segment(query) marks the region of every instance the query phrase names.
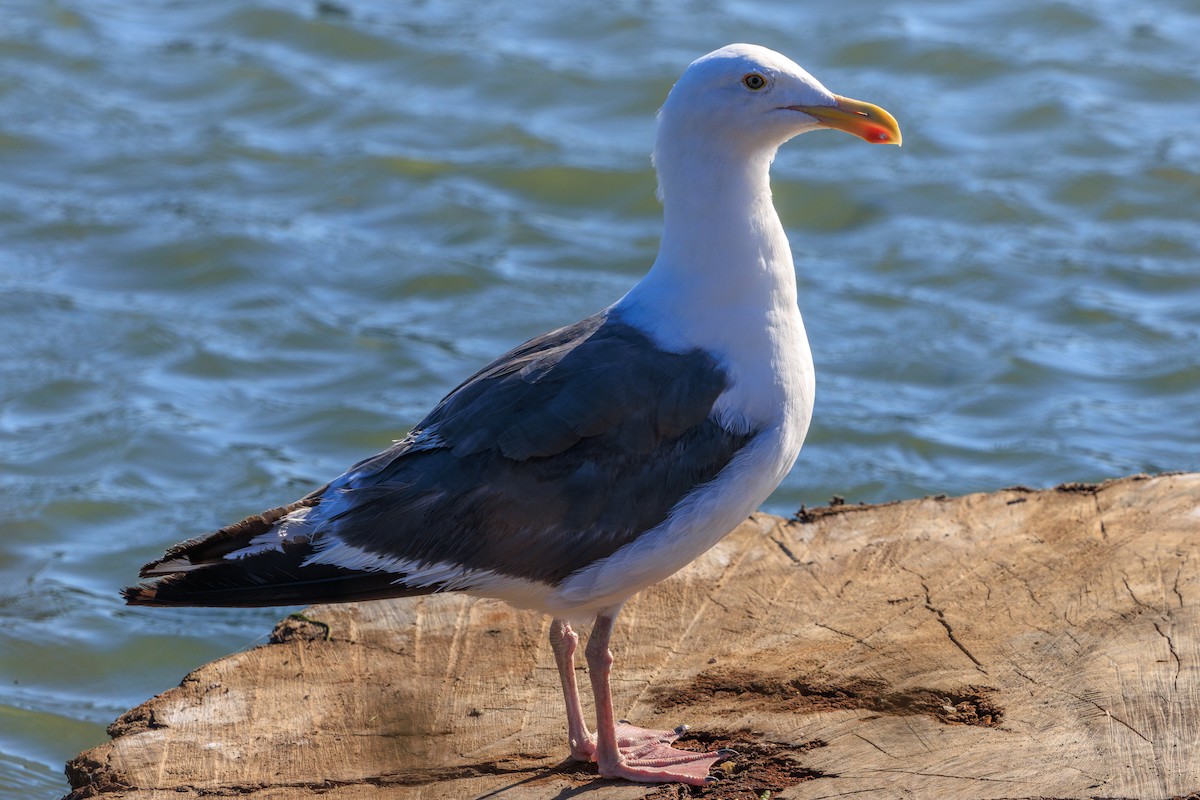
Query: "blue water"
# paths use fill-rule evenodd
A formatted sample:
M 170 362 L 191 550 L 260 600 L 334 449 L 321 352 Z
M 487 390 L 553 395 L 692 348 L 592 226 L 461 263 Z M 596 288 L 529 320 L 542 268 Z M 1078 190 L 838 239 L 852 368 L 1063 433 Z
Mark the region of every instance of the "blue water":
M 778 2 L 515 4 L 352 2 L 33 1 L 0 5 L 0 797 L 53 798 L 66 792 L 62 761 L 105 740 L 105 724 L 207 660 L 260 641 L 280 611 L 125 610 L 115 592 L 170 543 L 297 496 L 404 433 L 446 390 L 505 347 L 604 307 L 635 282 L 653 258 L 660 223 L 649 159 L 655 109 L 688 61 L 731 40 L 758 42 L 793 56 L 834 91 L 885 106 L 902 122 L 904 148 L 876 148 L 831 132 L 804 136 L 784 149 L 774 168 L 776 201 L 796 252 L 802 304 L 819 372 L 815 423 L 796 469 L 767 506 L 784 515 L 835 494 L 866 502 L 1200 467 L 1200 9 L 1193 0 L 963 3 L 845 0 L 834 7 Z

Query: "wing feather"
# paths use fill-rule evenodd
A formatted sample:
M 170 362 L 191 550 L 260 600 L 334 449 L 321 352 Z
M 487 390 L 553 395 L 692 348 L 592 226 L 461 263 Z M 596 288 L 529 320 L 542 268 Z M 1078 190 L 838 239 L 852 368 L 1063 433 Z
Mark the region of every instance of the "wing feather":
M 728 380 L 717 362 L 705 352 L 672 353 L 659 350 L 647 336 L 608 311 L 524 343 L 488 365 L 448 394 L 403 441 L 351 467 L 345 474 L 301 500 L 176 546 L 142 573 L 159 581 L 126 591 L 129 602 L 188 603 L 189 586 L 196 586 L 196 603 L 265 604 L 275 597 L 303 603 L 308 591 L 326 601 L 435 591 L 427 575 L 485 573 L 550 585 L 626 545 L 661 522 L 688 493 L 715 477 L 757 433 L 726 430 L 712 412 Z M 404 584 L 404 575 L 379 575 L 380 565 L 410 565 L 421 586 Z M 338 552 L 359 553 L 356 564 L 338 565 Z M 446 588 L 473 588 L 460 582 Z

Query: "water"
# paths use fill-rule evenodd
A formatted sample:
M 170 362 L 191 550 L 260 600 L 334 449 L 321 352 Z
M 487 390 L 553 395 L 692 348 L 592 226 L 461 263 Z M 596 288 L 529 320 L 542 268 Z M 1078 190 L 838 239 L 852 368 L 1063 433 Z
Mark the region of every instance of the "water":
M 783 150 L 774 170 L 777 201 L 797 255 L 803 307 L 820 375 L 815 424 L 797 468 L 768 505 L 779 514 L 838 495 L 864 502 L 1200 467 L 1196 396 L 1200 386 L 1200 48 L 1200 10 L 1193 0 L 963 3 L 844 0 L 831 10 L 787 2 L 606 3 L 593 5 L 353 2 L 159 2 L 0 2 L 0 711 L 0 797 L 53 798 L 66 791 L 62 761 L 103 740 L 106 723 L 207 660 L 260 641 L 280 611 L 126 611 L 115 592 L 167 544 L 300 494 L 397 437 L 458 380 L 513 343 L 606 306 L 636 280 L 654 256 L 660 220 L 648 158 L 656 106 L 689 60 L 728 41 L 756 41 L 794 56 L 835 91 L 884 105 L 902 122 L 905 148 L 873 148 L 833 132 L 806 136 Z

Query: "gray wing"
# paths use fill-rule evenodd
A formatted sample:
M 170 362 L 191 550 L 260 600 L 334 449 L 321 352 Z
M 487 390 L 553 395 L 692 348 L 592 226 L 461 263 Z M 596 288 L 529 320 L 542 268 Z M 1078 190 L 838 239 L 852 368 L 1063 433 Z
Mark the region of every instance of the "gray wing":
M 607 312 L 534 339 L 502 356 L 451 392 L 405 439 L 388 450 L 358 464 L 316 497 L 322 534 L 385 558 L 489 570 L 551 584 L 610 554 L 661 522 L 684 496 L 719 473 L 755 433 L 726 431 L 711 417 L 714 404 L 728 382 L 714 358 L 703 352 L 671 353 L 658 350 L 644 334 Z

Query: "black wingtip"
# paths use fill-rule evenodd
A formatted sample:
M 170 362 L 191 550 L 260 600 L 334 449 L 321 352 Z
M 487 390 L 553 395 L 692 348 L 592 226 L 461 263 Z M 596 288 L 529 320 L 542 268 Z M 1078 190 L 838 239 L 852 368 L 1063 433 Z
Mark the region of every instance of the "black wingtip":
M 265 607 L 368 600 L 428 594 L 437 590 L 436 586 L 408 587 L 398 580 L 398 576 L 384 571 L 364 572 L 329 564 L 303 564 L 305 556 L 310 551 L 307 546 L 288 547 L 267 551 L 240 559 L 216 562 L 180 572 L 155 575 L 153 580 L 125 588 L 120 592 L 127 604 L 137 606 L 206 607 Z
M 155 587 L 150 584 L 138 584 L 140 585 L 126 587 L 121 590 L 121 594 L 127 605 L 156 605 L 155 600 L 157 592 Z

